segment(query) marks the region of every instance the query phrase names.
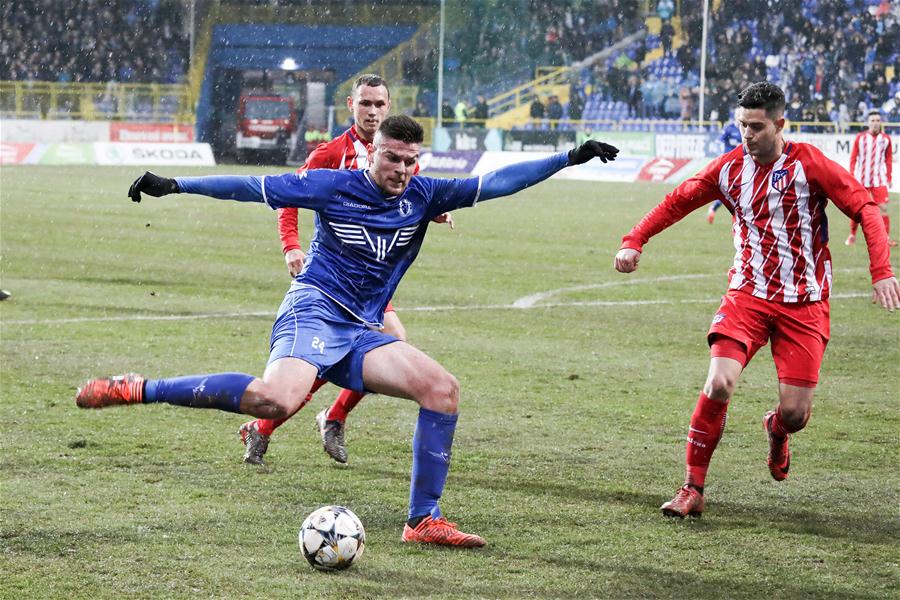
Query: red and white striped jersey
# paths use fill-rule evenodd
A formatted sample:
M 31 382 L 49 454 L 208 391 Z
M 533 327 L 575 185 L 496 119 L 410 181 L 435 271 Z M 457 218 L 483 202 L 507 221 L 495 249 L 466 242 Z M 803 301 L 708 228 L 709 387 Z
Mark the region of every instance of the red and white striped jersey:
M 884 132 L 874 135 L 868 130 L 857 135 L 852 146 L 850 161 L 850 171 L 859 182 L 866 188 L 889 187 L 892 181 L 892 146 L 890 136 Z
M 786 142 L 782 155 L 770 165 L 760 165 L 740 146 L 714 160 L 695 176 L 677 187 L 624 237 L 622 247 L 640 251 L 650 238 L 698 208 L 721 197 L 733 216 L 734 262 L 729 272 L 730 288 L 744 291 L 766 300 L 782 302 L 811 302 L 826 299 L 831 291 L 832 271 L 828 240 L 826 208 L 829 198 L 848 216 L 862 222 L 870 258 L 870 270 L 873 282 L 892 276 L 887 235 L 877 206 L 863 187 L 845 170 L 812 145 Z
M 323 168 L 334 169 L 361 169 L 369 167 L 367 149 L 368 144 L 360 139 L 354 125 L 339 136 L 327 142 L 320 144 L 311 152 L 303 166 L 299 170 Z

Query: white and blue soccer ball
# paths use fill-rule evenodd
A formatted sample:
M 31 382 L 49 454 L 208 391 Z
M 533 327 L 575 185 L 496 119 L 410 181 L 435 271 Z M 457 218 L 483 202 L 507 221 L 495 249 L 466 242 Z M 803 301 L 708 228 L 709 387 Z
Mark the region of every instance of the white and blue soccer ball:
M 304 521 L 299 532 L 299 543 L 302 553 L 313 568 L 327 571 L 342 570 L 350 567 L 363 553 L 365 546 L 365 531 L 359 518 L 349 509 L 339 506 L 325 506 L 314 511 Z

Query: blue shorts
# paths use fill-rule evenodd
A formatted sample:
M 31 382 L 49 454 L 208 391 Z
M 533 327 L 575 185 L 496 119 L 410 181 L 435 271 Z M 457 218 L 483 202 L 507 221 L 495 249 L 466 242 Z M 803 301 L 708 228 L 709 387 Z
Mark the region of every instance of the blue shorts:
M 348 314 L 345 310 L 325 295 L 313 288 L 300 288 L 288 291 L 279 309 L 271 333 L 269 364 L 281 358 L 290 357 L 301 359 L 317 367 L 319 376 L 343 388 L 361 392 L 366 392 L 363 382 L 363 360 L 366 353 L 378 347 L 398 341 L 395 337 L 368 328 Z

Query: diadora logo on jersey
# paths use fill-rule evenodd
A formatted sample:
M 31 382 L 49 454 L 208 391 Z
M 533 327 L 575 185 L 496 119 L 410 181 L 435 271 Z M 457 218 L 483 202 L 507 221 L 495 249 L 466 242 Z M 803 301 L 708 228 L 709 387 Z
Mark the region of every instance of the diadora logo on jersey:
M 399 204 L 398 210 L 401 215 L 405 217 L 411 214 L 412 210 L 412 205 L 410 201 L 406 199 L 402 199 Z
M 786 189 L 789 182 L 787 178 L 788 173 L 788 169 L 781 169 L 773 171 L 772 177 L 772 186 L 776 191 L 782 192 Z
M 328 222 L 330 227 L 341 242 L 348 245 L 366 245 L 374 252 L 377 261 L 382 262 L 390 251 L 394 248 L 407 246 L 418 229 L 419 224 L 397 229 L 390 237 L 371 234 L 365 227 L 355 224 Z

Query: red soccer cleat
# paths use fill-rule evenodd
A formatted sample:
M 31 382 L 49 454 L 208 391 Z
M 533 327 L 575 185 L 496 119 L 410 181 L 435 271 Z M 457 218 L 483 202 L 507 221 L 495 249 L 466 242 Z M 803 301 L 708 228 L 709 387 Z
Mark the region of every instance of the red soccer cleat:
M 76 395 L 76 405 L 81 408 L 92 408 L 96 409 L 119 405 L 142 403 L 145 378 L 140 375 L 131 373 L 124 375 L 90 380 L 84 386 L 79 388 Z
M 456 524 L 448 521 L 442 517 L 435 519 L 427 515 L 415 528 L 411 528 L 408 524 L 403 527 L 402 542 L 413 542 L 468 548 L 483 547 L 487 542 L 479 535 L 463 533 L 459 531 Z
M 788 435 L 780 440 L 773 435 L 771 431 L 771 425 L 776 413 L 773 411 L 768 411 L 763 419 L 763 425 L 768 437 L 769 447 L 767 463 L 771 476 L 777 481 L 782 481 L 787 478 L 790 466 L 791 456 L 789 448 Z
M 703 494 L 698 490 L 686 484 L 685 483 L 673 499 L 663 504 L 660 509 L 664 516 L 682 518 L 686 516 L 694 518 L 700 518 L 705 506 L 705 502 Z
M 709 210 L 706 215 L 706 219 L 709 224 L 713 224 L 715 219 L 715 212 L 711 210 Z
M 243 459 L 245 463 L 263 466 L 266 466 L 263 457 L 267 451 L 270 439 L 270 436 L 262 434 L 259 430 L 257 420 L 244 423 L 240 426 L 239 433 L 241 440 L 245 447 L 245 451 Z

